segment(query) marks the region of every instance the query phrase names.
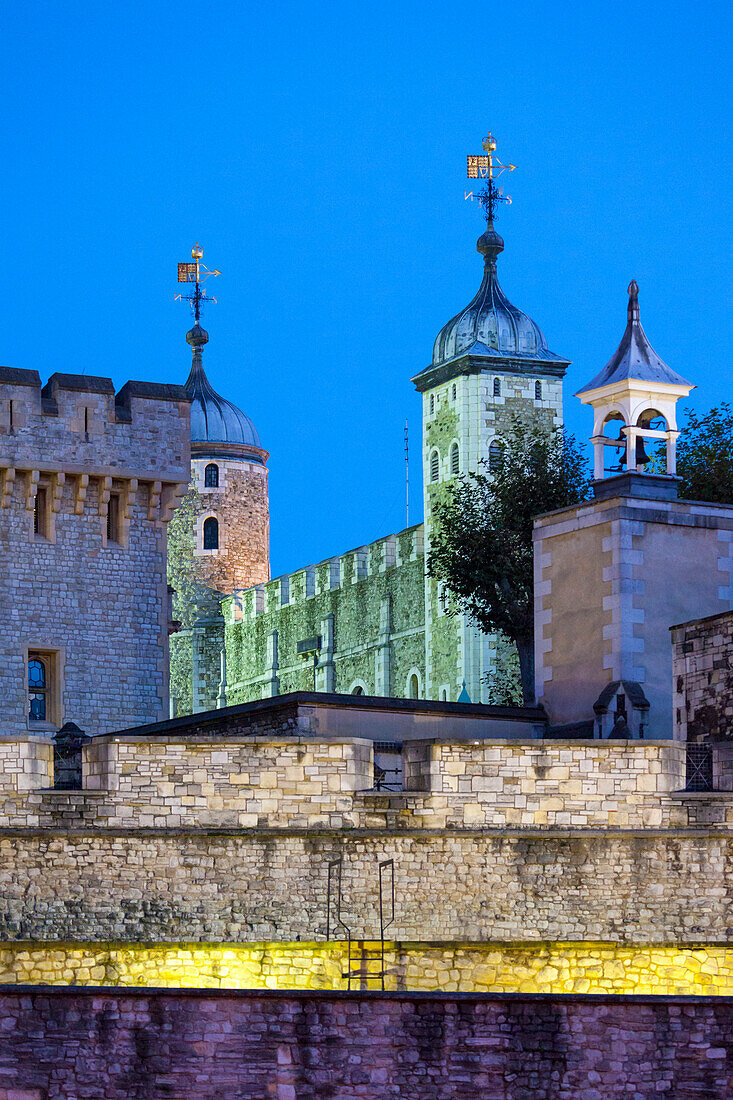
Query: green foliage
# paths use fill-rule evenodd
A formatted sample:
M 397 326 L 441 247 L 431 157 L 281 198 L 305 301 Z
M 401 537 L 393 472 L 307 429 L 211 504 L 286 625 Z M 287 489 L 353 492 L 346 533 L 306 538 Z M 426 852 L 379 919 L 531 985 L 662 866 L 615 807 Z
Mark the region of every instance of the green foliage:
M 728 504 L 733 504 L 733 409 L 728 402 L 724 402 L 700 417 L 690 407 L 684 410 L 685 421 L 677 445 L 677 473 L 680 479 L 679 494 L 682 499 Z
M 590 497 L 590 482 L 584 458 L 573 439 L 560 430 L 514 416 L 502 441 L 505 446 L 493 470 L 458 479 L 433 506 L 435 523 L 427 565 L 429 574 L 446 582 L 458 609 L 469 614 L 485 633 L 500 632 L 515 643 L 519 654 L 525 703 L 533 699 L 533 520 L 536 515 L 582 502 Z
M 521 706 L 523 702 L 520 662 L 516 646 L 500 635 L 497 640 L 496 655 L 493 670 L 484 677 L 488 687 L 487 700 L 489 704 L 507 706 Z

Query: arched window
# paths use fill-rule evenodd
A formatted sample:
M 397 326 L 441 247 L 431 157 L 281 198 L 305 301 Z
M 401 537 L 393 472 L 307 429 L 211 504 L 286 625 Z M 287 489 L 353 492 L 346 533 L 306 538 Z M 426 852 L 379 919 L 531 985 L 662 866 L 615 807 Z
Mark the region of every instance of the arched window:
M 535 381 L 535 400 L 542 400 L 542 386 L 541 381 Z
M 33 721 L 45 721 L 47 717 L 47 705 L 48 683 L 46 662 L 38 656 L 30 656 L 28 663 L 29 719 Z
M 214 463 L 210 463 L 206 465 L 204 472 L 204 486 L 208 488 L 219 486 L 219 467 Z
M 439 455 L 437 450 L 435 450 L 431 453 L 430 460 L 430 482 L 437 482 L 439 477 Z
M 408 697 L 412 699 L 419 699 L 419 680 L 417 674 L 413 674 L 409 677 L 408 686 Z
M 503 464 L 504 454 L 504 444 L 495 438 L 490 445 L 489 450 L 489 468 L 490 472 L 495 472 L 499 470 Z
M 495 377 L 493 383 L 493 393 L 494 397 L 501 396 L 501 380 L 497 377 Z
M 358 684 L 352 690 L 351 694 L 360 696 L 365 694 L 363 687 Z
M 453 442 L 451 449 L 450 463 L 451 473 L 454 476 L 458 475 L 460 471 L 460 465 L 459 446 L 457 442 Z
M 218 520 L 214 517 L 209 517 L 204 521 L 203 528 L 203 550 L 215 550 L 219 548 L 219 529 Z

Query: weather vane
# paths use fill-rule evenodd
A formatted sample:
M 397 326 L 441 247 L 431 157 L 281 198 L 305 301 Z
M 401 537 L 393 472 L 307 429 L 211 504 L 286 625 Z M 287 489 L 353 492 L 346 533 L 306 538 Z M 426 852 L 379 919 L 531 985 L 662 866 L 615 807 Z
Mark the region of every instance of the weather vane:
M 504 194 L 502 190 L 498 189 L 494 181 L 505 171 L 514 171 L 516 166 L 512 164 L 504 164 L 497 158 L 493 156 L 497 143 L 490 131 L 483 140 L 484 155 L 467 155 L 467 178 L 472 179 L 485 179 L 486 183 L 484 189 L 476 194 L 472 191 L 465 191 L 464 198 L 471 201 L 475 199 L 482 204 L 487 222 L 493 222 L 497 205 L 501 202 L 511 203 L 511 197 Z
M 190 303 L 197 325 L 200 318 L 201 303 L 210 302 L 216 303 L 217 299 L 206 295 L 200 286 L 210 276 L 216 277 L 222 273 L 217 270 L 211 270 L 201 263 L 203 255 L 203 250 L 197 241 L 191 252 L 193 262 L 178 263 L 178 283 L 195 283 L 194 293 L 187 295 L 182 294 L 175 295 L 175 300 L 185 300 Z

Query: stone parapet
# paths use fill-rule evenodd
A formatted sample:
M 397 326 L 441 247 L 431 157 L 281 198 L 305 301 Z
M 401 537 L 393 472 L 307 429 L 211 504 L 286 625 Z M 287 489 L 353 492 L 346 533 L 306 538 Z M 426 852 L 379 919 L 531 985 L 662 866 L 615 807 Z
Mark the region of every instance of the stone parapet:
M 50 785 L 48 769 L 25 762 L 36 750 L 26 742 L 0 742 L 20 770 L 18 782 L 0 789 L 0 828 L 4 825 L 148 828 L 211 827 L 229 828 L 370 827 L 399 828 L 546 827 L 597 828 L 682 827 L 697 824 L 733 825 L 733 800 L 712 799 L 702 818 L 699 796 L 685 791 L 685 746 L 672 742 L 527 741 L 486 739 L 481 741 L 407 740 L 402 747 L 406 790 L 392 793 L 374 788 L 374 742 L 368 738 L 297 731 L 297 718 L 270 715 L 270 721 L 283 720 L 282 734 L 253 730 L 250 735 L 143 736 L 110 734 L 93 738 L 83 749 L 83 790 L 66 795 L 42 789 Z
M 23 796 L 30 791 L 51 786 L 53 782 L 53 739 L 28 735 L 9 738 L 0 738 L 0 806 L 6 796 Z

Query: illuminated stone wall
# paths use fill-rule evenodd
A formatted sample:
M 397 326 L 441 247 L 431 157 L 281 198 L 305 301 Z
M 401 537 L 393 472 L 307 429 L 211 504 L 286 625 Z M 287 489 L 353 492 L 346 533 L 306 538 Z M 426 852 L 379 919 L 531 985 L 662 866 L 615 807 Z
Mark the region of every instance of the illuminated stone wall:
M 57 826 L 46 829 L 4 828 L 0 834 L 0 940 L 72 941 L 309 941 L 326 937 L 327 862 L 343 855 L 343 918 L 356 936 L 372 939 L 378 935 L 378 861 L 395 859 L 396 911 L 390 935 L 401 941 L 429 940 L 454 942 L 599 941 L 620 944 L 727 944 L 730 940 L 730 915 L 733 908 L 733 848 L 729 834 L 711 828 L 691 830 L 539 830 L 317 829 L 106 828 L 63 824 L 69 797 L 57 793 Z
M 422 991 L 692 995 L 733 995 L 733 947 L 648 944 L 639 945 L 565 942 L 399 943 L 385 943 L 386 990 Z M 298 942 L 212 943 L 10 943 L 0 944 L 0 984 L 42 984 L 229 989 L 345 989 L 349 958 L 347 942 Z M 352 944 L 351 967 L 361 973 L 352 982 L 353 989 L 380 989 L 380 941 L 359 941 Z
M 7 989 L 0 991 L 0 1010 L 4 1024 L 0 1071 L 0 1100 L 44 1100 L 88 1096 L 98 1100 L 146 1100 L 191 1097 L 201 1100 L 394 1100 L 494 1100 L 605 1100 L 665 1096 L 680 1100 L 730 1096 L 733 1092 L 733 1069 L 729 1052 L 733 1005 L 728 998 L 670 1001 L 651 998 L 492 996 L 411 994 L 247 993 L 173 990 Z

